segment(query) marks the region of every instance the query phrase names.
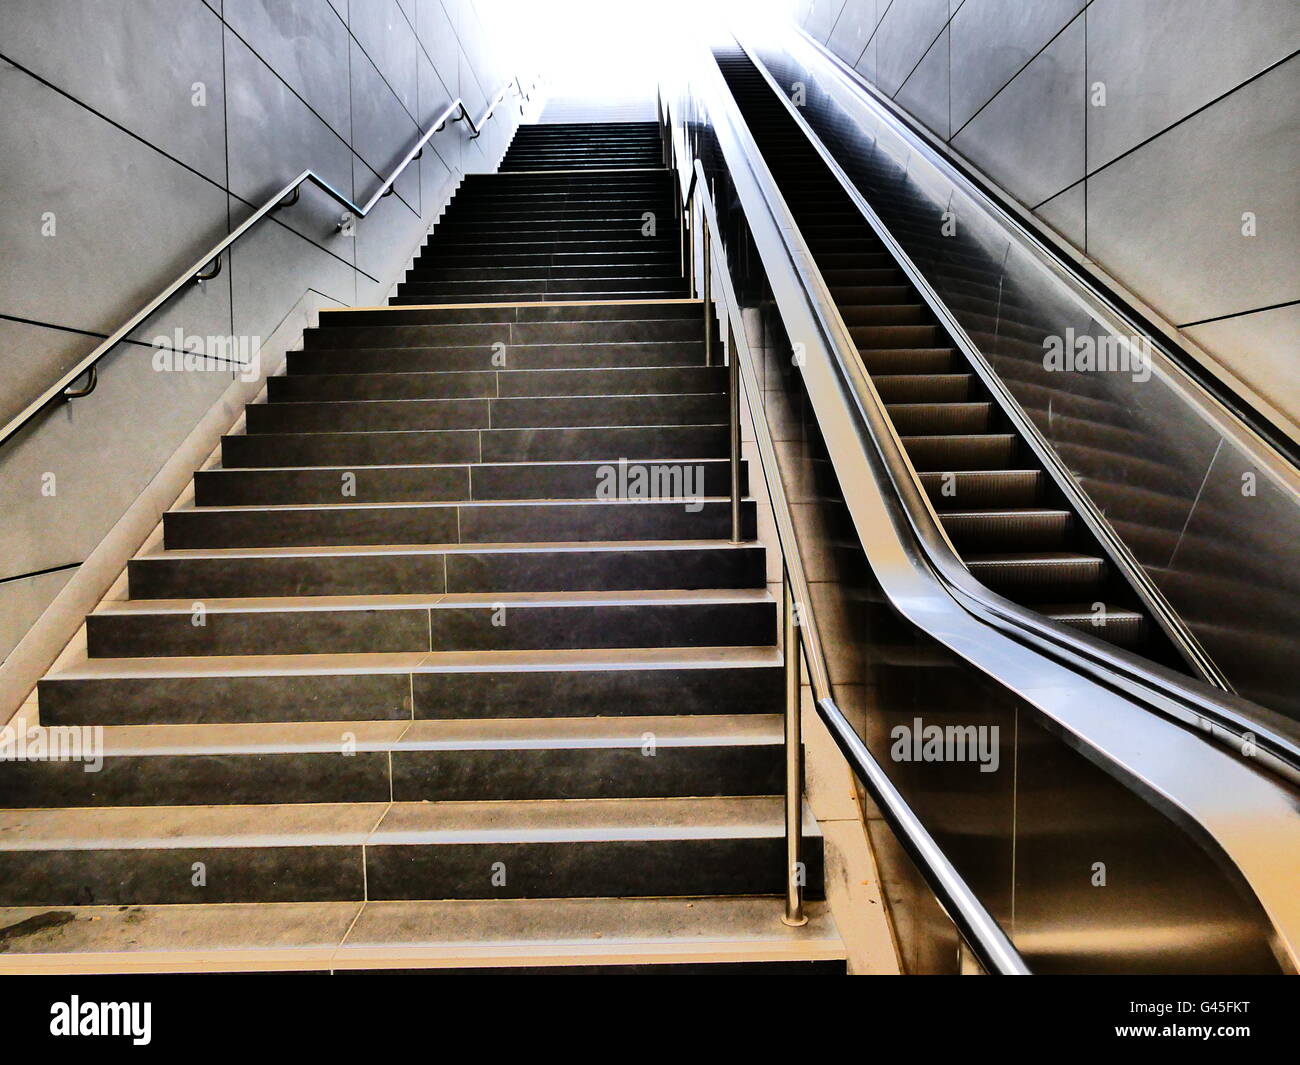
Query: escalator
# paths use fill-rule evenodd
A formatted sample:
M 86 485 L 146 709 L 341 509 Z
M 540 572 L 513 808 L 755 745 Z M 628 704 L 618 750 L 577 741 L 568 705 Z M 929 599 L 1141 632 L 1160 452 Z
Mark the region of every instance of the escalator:
M 1172 668 L 1188 670 L 1188 663 L 1070 504 L 892 256 L 826 166 L 758 69 L 741 50 L 715 52 L 722 73 L 811 251 L 915 471 L 953 547 L 974 576 L 988 588 L 1047 617 Z

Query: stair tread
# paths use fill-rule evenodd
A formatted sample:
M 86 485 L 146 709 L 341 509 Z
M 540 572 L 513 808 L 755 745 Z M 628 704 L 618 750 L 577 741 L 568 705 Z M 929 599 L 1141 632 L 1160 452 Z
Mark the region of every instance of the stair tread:
M 327 675 L 378 673 L 502 672 L 746 668 L 776 668 L 782 664 L 781 654 L 775 646 L 722 646 L 714 647 L 666 647 L 602 649 L 535 649 L 521 650 L 384 652 L 332 654 L 302 654 L 152 657 L 148 658 L 83 658 L 63 665 L 46 679 L 60 681 L 159 678 Z
M 769 838 L 784 836 L 783 798 L 779 796 L 730 796 L 697 798 L 551 799 L 504 802 L 373 802 L 219 806 L 184 806 L 0 809 L 0 852 L 34 850 L 86 850 L 154 848 L 425 845 L 478 843 L 579 842 L 658 839 Z M 819 836 L 818 824 L 805 813 L 804 835 Z
M 105 757 L 240 754 L 249 755 L 309 752 L 339 753 L 346 737 L 355 751 L 500 750 L 598 748 L 641 748 L 647 732 L 653 734 L 656 747 L 780 744 L 783 740 L 782 721 L 777 714 L 747 714 L 739 715 L 668 715 L 613 717 L 307 721 L 260 723 L 201 723 L 104 726 L 102 752 Z
M 499 592 L 479 593 L 351 595 L 249 598 L 214 598 L 202 600 L 208 612 L 236 612 L 338 610 L 369 610 L 423 608 L 490 607 L 498 603 L 519 607 L 568 607 L 606 604 L 640 606 L 704 603 L 763 603 L 774 601 L 766 588 L 758 589 L 725 589 L 553 592 Z M 192 614 L 196 602 L 191 599 L 159 599 L 155 600 L 118 600 L 102 604 L 92 616 L 116 616 L 146 614 Z
M 761 549 L 761 545 L 754 543 L 733 543 L 728 540 L 634 540 L 421 544 L 206 548 L 170 548 L 137 555 L 133 561 L 153 561 L 201 559 L 415 555 L 456 553 L 473 554 L 509 553 L 601 552 L 705 550 L 731 552 Z
M 807 903 L 808 924 L 792 928 L 773 918 L 780 902 L 763 896 L 690 896 L 678 898 L 609 898 L 198 904 L 60 907 L 60 920 L 51 924 L 47 907 L 0 907 L 0 929 L 7 932 L 8 951 L 0 954 L 0 973 L 305 969 L 619 964 L 703 961 L 839 961 L 846 956 L 826 903 Z M 35 921 L 32 932 L 15 936 L 15 925 Z

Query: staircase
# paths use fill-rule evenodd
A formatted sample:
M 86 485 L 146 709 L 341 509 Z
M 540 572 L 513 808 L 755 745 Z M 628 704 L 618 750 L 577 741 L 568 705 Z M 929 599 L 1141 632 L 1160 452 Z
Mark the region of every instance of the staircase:
M 844 950 L 823 902 L 810 901 L 808 926 L 784 927 L 782 662 L 753 501 L 744 503 L 745 543 L 730 543 L 726 370 L 704 365 L 703 311 L 681 277 L 670 175 L 662 168 L 654 124 L 523 127 L 496 175 L 469 175 L 388 309 L 327 311 L 256 404 L 131 565 L 124 586 L 86 619 L 83 642 L 38 687 L 41 725 L 103 727 L 103 769 L 49 760 L 0 765 L 0 971 L 385 971 L 844 972 Z M 811 819 L 805 826 L 810 898 L 820 898 L 822 843 Z M 671 487 L 668 496 L 604 491 L 648 474 Z

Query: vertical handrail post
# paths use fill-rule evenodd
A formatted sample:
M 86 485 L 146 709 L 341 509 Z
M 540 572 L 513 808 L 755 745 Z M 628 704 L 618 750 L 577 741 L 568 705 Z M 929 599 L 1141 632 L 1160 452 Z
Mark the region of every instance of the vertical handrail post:
M 731 542 L 738 545 L 744 541 L 742 530 L 742 509 L 743 497 L 741 481 L 742 461 L 742 449 L 740 415 L 740 389 L 739 358 L 732 324 L 728 315 L 726 352 L 728 363 L 729 437 L 730 504 L 731 508 Z
M 705 365 L 713 366 L 713 340 L 714 318 L 712 311 L 712 289 L 711 234 L 707 221 L 702 219 L 701 232 L 703 260 L 702 265 L 702 291 L 704 322 Z
M 785 693 L 785 758 L 786 766 L 785 787 L 786 883 L 784 924 L 799 927 L 808 921 L 803 911 L 802 822 L 803 761 L 801 729 L 801 666 L 797 615 L 788 569 L 783 566 L 783 626 Z

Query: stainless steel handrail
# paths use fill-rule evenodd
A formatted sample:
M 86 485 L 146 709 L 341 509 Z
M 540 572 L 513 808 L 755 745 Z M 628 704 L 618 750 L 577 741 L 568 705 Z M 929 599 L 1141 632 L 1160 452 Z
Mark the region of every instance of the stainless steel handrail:
M 358 205 L 310 168 L 304 170 L 269 198 L 252 214 L 188 268 L 0 429 L 0 446 L 5 443 L 52 402 L 88 396 L 96 387 L 98 363 L 134 330 L 187 285 L 212 280 L 220 271 L 222 253 L 266 216 L 283 206 L 297 203 L 303 184 L 311 182 L 346 210 L 338 225 L 340 229 L 355 217 L 365 218 L 380 200 L 393 191 L 393 185 L 411 162 L 418 158 L 431 138 L 450 122 L 465 121 L 472 132 L 469 139 L 477 138 L 497 107 L 513 89 L 518 96 L 528 100 L 533 84 L 527 92 L 516 75 L 505 83 L 476 121 L 460 96 L 452 101 L 415 143 L 400 162 L 363 205 Z M 80 378 L 89 375 L 86 387 L 74 390 L 70 387 Z M 211 265 L 211 273 L 204 272 Z
M 692 174 L 682 212 L 693 214 L 697 194 L 705 232 L 712 232 L 710 259 L 705 260 L 702 271 L 711 278 L 715 262 L 727 326 L 727 357 L 739 374 L 751 416 L 760 469 L 766 485 L 785 567 L 786 630 L 797 632 L 817 712 L 850 765 L 871 796 L 971 950 L 987 972 L 1004 975 L 1027 975 L 1030 971 L 1020 954 L 944 853 L 834 701 L 823 645 L 814 613 L 808 607 L 812 600 L 806 573 L 794 528 L 793 513 L 781 477 L 774 443 L 761 402 L 761 387 L 736 297 L 715 208 L 698 158 L 692 160 Z M 787 812 L 787 850 L 797 856 L 800 820 Z M 787 713 L 787 757 L 798 758 L 797 732 L 791 743 L 791 715 Z M 670 150 L 675 156 L 676 130 L 671 127 L 671 112 L 661 111 L 660 122 L 669 126 Z M 711 310 L 706 302 L 706 321 L 711 326 Z
M 842 189 L 884 245 L 889 250 L 930 309 L 1043 464 L 1047 472 L 1098 539 L 1109 560 L 1123 574 L 1162 629 L 1201 679 L 1221 690 L 1233 691 L 1231 684 L 1107 520 L 1093 499 L 1083 491 L 1030 417 L 1024 411 L 926 277 L 799 112 L 787 98 L 761 60 L 742 42 L 736 41 L 805 134 Z M 944 530 L 927 498 L 923 497 L 938 530 Z
M 1084 633 L 1055 623 L 987 589 L 974 578 L 956 554 L 915 477 L 900 441 L 870 380 L 857 357 L 857 349 L 806 249 L 791 248 L 791 254 L 808 263 L 808 282 L 815 291 L 814 311 L 825 334 L 841 356 L 837 361 L 903 505 L 905 513 L 934 570 L 968 611 L 1016 638 L 1024 640 L 1091 677 L 1120 690 L 1155 711 L 1197 729 L 1240 755 L 1249 750 L 1248 757 L 1294 782 L 1300 780 L 1300 741 L 1281 728 L 1270 727 L 1270 720 L 1280 717 L 1228 691 L 1221 691 Z M 848 180 L 836 162 L 831 168 L 841 182 Z M 883 227 L 878 232 L 892 248 L 896 243 Z M 804 125 L 815 149 L 825 147 Z M 769 72 L 747 52 L 769 82 Z M 790 110 L 794 109 L 778 88 L 776 92 Z M 866 204 L 868 221 L 876 215 Z M 911 263 L 898 248 L 905 267 Z M 865 205 L 859 193 L 854 203 Z

